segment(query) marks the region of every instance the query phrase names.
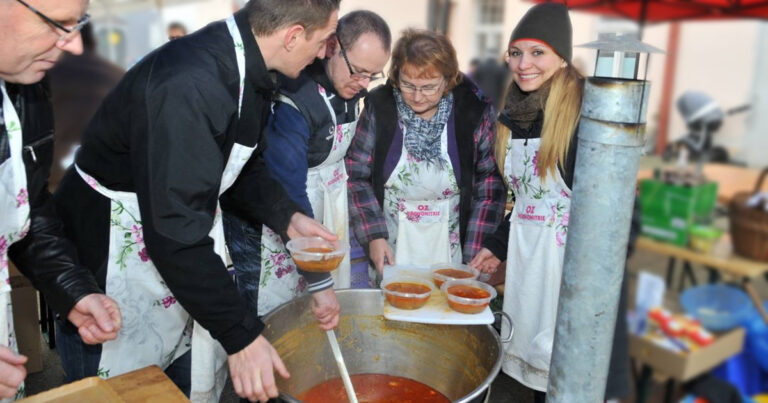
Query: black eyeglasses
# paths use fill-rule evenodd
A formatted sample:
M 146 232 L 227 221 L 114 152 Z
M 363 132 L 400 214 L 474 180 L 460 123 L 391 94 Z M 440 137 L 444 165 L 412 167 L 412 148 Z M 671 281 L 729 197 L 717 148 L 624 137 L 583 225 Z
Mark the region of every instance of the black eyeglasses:
M 90 15 L 86 14 L 78 20 L 74 26 L 68 28 L 50 18 L 29 4 L 22 0 L 15 0 L 33 12 L 46 22 L 52 25 L 56 28 L 64 32 L 59 38 L 59 42 L 67 43 L 73 39 L 85 25 L 90 22 Z
M 352 67 L 350 63 L 340 39 L 336 38 L 339 45 L 340 52 L 349 70 L 350 76 L 353 80 L 360 81 L 368 80 L 373 81 L 378 80 L 384 78 L 383 73 L 378 73 L 371 75 L 367 75 L 362 73 L 358 73 L 354 72 Z

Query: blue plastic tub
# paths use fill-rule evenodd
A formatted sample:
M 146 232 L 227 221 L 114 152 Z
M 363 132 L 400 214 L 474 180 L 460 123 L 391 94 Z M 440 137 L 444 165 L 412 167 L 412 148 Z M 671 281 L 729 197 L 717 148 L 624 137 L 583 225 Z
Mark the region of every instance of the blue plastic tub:
M 741 324 L 751 313 L 751 301 L 745 292 L 738 288 L 725 285 L 715 284 L 713 285 L 705 285 L 689 288 L 680 295 L 680 303 L 687 314 L 700 320 L 703 326 L 709 330 L 717 332 L 727 331 Z

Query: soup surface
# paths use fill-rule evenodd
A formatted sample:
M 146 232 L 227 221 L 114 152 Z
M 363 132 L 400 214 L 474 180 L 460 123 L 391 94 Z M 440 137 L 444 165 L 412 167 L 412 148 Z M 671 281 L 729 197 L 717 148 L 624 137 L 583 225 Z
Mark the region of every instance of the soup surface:
M 410 297 L 385 293 L 386 298 L 389 303 L 396 308 L 410 310 L 417 309 L 426 304 L 430 296 L 429 292 L 430 288 L 423 284 L 403 282 L 396 282 L 385 285 L 385 287 L 388 291 L 400 293 L 417 294 L 425 294 L 424 296 Z
M 429 287 L 423 284 L 402 282 L 389 283 L 391 284 L 386 285 L 386 289 L 393 292 L 403 293 L 420 294 L 424 294 L 430 291 Z
M 490 293 L 487 291 L 480 288 L 466 285 L 456 285 L 448 288 L 448 293 L 455 296 L 464 298 L 481 300 L 490 297 Z M 453 300 L 449 298 L 448 301 L 449 306 L 454 310 L 461 313 L 470 314 L 474 314 L 482 312 L 489 303 L 490 301 L 480 304 L 466 304 Z
M 448 288 L 448 293 L 449 293 L 458 297 L 474 299 L 481 299 L 490 297 L 490 293 L 487 291 L 481 288 L 465 285 L 456 285 Z
M 327 258 L 323 258 L 318 260 L 302 260 L 302 255 L 294 256 L 294 261 L 298 267 L 305 271 L 316 272 L 329 272 L 335 270 L 344 258 L 344 255 Z M 302 252 L 311 253 L 326 253 L 333 252 L 334 249 L 327 247 L 312 247 L 301 250 Z
M 447 403 L 451 401 L 440 393 L 426 385 L 407 378 L 381 374 L 356 374 L 350 376 L 358 399 L 360 403 Z M 315 386 L 298 396 L 299 400 L 308 403 L 327 403 L 334 402 L 345 403 L 349 402 L 343 382 L 341 378 L 335 378 Z
M 455 279 L 460 279 L 469 278 L 473 277 L 473 274 L 469 272 L 461 270 L 449 268 L 441 269 L 435 271 L 435 273 L 443 276 Z M 445 280 L 437 278 L 434 278 L 434 282 L 437 287 L 441 287 Z

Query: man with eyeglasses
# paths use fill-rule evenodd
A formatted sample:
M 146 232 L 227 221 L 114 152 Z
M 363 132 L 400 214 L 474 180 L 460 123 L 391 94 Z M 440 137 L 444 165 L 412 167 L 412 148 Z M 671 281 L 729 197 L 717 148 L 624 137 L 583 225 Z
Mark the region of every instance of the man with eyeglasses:
M 0 308 L 0 399 L 23 396 L 22 382 L 26 374 L 24 367 L 27 358 L 17 354 L 10 308 L 9 261 L 13 262 L 46 297 L 46 301 L 58 313 L 77 326 L 81 338 L 87 343 L 93 344 L 115 339 L 121 324 L 120 312 L 114 301 L 104 295 L 90 271 L 78 264 L 74 246 L 65 238 L 47 187 L 53 154 L 53 119 L 47 91 L 39 82 L 64 52 L 80 55 L 82 47 L 79 31 L 88 21 L 87 0 L 0 0 Z
M 328 40 L 326 58 L 319 59 L 305 69 L 297 79 L 283 81 L 278 100 L 267 126 L 270 146 L 265 153 L 267 165 L 272 175 L 283 184 L 293 201 L 339 236 L 342 244 L 349 244 L 347 204 L 346 175 L 343 159 L 354 132 L 359 113 L 358 105 L 370 83 L 383 77 L 382 71 L 390 56 L 391 34 L 386 22 L 374 12 L 361 10 L 348 13 L 339 20 L 336 35 Z M 351 285 L 349 255 L 331 275 L 324 273 L 309 273 L 296 269 L 281 239 L 267 226 L 251 225 L 225 213 L 225 228 L 230 254 L 237 274 L 239 291 L 262 316 L 277 306 L 305 292 L 311 292 L 313 299 L 313 313 L 321 326 L 335 326 L 338 321 L 339 307 L 332 287 L 347 288 Z

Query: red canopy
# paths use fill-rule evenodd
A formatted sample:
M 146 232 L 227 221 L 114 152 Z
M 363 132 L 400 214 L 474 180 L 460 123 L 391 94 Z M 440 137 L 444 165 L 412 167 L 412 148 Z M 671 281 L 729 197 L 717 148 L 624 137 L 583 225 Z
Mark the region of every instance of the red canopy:
M 642 23 L 700 19 L 698 20 L 736 18 L 768 18 L 768 0 L 566 0 L 550 0 L 550 2 L 565 3 L 569 9 L 634 20 Z M 647 8 L 643 17 L 643 5 Z M 546 2 L 548 1 L 534 0 L 536 2 Z

